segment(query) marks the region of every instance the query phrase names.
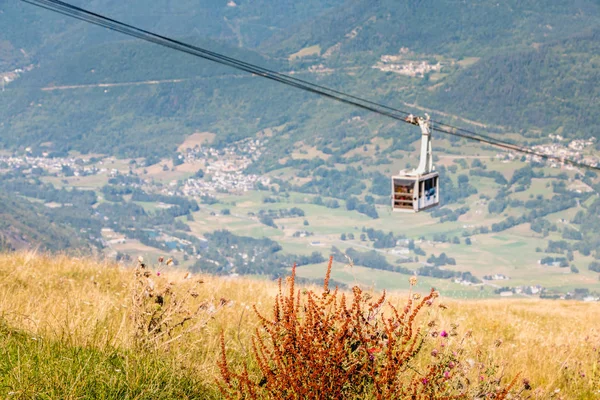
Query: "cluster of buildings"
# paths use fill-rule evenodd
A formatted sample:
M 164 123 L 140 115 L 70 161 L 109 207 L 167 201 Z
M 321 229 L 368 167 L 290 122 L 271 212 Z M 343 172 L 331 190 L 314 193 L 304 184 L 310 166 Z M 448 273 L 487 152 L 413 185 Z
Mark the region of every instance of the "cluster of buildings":
M 372 68 L 385 72 L 391 72 L 412 77 L 423 77 L 430 72 L 438 72 L 442 69 L 442 65 L 438 62 L 437 64 L 430 64 L 425 61 L 417 62 L 419 61 L 402 61 L 402 56 L 387 55 L 383 55 L 380 59 Z
M 36 170 L 49 174 L 60 176 L 82 176 L 95 175 L 101 173 L 106 173 L 108 169 L 98 169 L 95 165 L 91 165 L 86 161 L 80 158 L 54 158 L 48 157 L 48 153 L 44 153 L 40 156 L 27 155 L 31 152 L 26 150 L 26 154 L 22 156 L 0 156 L 0 171 L 19 170 L 24 173 L 29 173 L 34 174 Z
M 555 142 L 550 144 L 534 146 L 532 149 L 543 154 L 561 158 L 573 160 L 585 163 L 593 166 L 598 164 L 600 161 L 597 157 L 584 155 L 582 151 L 594 144 L 595 138 L 592 138 L 588 140 L 573 140 L 566 146 L 559 142 Z M 558 168 L 564 166 L 569 169 L 571 166 L 555 160 L 549 160 L 548 163 L 551 167 Z M 540 156 L 527 156 L 530 160 L 538 162 L 544 161 Z
M 335 69 L 325 67 L 322 63 L 318 65 L 314 65 L 309 67 L 308 70 L 310 73 L 323 74 L 330 74 L 336 71 L 333 70 Z
M 254 138 L 248 138 L 236 142 L 227 147 L 221 149 L 200 145 L 184 150 L 181 156 L 184 162 L 190 163 L 205 162 L 208 171 L 211 168 L 232 171 L 244 170 L 257 160 L 262 155 L 262 151 L 268 142 L 268 139 Z
M 252 174 L 244 174 L 245 170 L 260 157 L 267 140 L 250 138 L 242 140 L 222 149 L 200 146 L 188 149 L 178 156 L 183 163 L 193 164 L 204 171 L 204 177 L 200 176 L 193 177 L 181 182 L 175 181 L 167 188 L 162 190 L 163 194 L 190 196 L 204 196 L 216 193 L 241 193 L 256 189 L 257 185 L 270 185 L 270 178 Z M 0 155 L 0 173 L 10 171 L 19 170 L 26 174 L 47 174 L 55 176 L 85 176 L 105 174 L 109 177 L 114 177 L 121 173 L 116 169 L 110 168 L 104 160 L 94 160 L 94 162 L 77 157 L 51 157 L 47 151 L 39 154 L 32 152 L 32 148 L 26 148 L 23 155 Z
M 526 286 L 519 286 L 512 288 L 508 288 L 499 292 L 501 297 L 509 297 L 515 294 L 519 294 L 528 296 L 535 295 L 540 295 L 546 289 L 539 285 L 528 285 Z
M 498 280 L 507 280 L 510 278 L 502 274 L 494 274 L 492 275 L 487 275 L 482 278 L 485 280 L 491 280 L 489 281 Z
M 189 148 L 181 155 L 183 162 L 197 164 L 204 169 L 205 177 L 195 177 L 187 179 L 179 189 L 183 196 L 202 196 L 220 192 L 239 193 L 255 189 L 258 184 L 267 185 L 271 182 L 269 178 L 253 174 L 245 174 L 244 171 L 261 156 L 262 150 L 267 143 L 269 139 L 247 138 L 222 149 L 218 149 L 198 145 L 193 148 Z
M 455 278 L 457 279 L 453 279 L 452 282 L 455 283 L 465 286 L 479 286 L 482 284 L 476 284 L 468 280 L 463 279 L 459 278 Z
M 567 143 L 565 138 L 559 135 L 548 135 L 554 142 L 547 144 L 533 146 L 531 149 L 539 153 L 561 159 L 567 159 L 576 161 L 593 166 L 600 166 L 600 157 L 592 155 L 584 155 L 585 151 L 595 145 L 596 139 L 592 137 L 588 139 L 575 139 Z M 527 155 L 526 158 L 528 161 L 539 162 L 546 162 L 550 167 L 571 169 L 576 168 L 571 165 L 564 163 L 554 159 L 548 160 L 542 157 L 535 155 Z M 502 155 L 498 154 L 499 157 L 503 157 L 508 160 L 512 160 L 521 156 L 511 153 L 507 155 Z
M 577 289 L 573 292 L 560 293 L 550 292 L 540 285 L 533 285 L 531 286 L 520 286 L 512 288 L 503 288 L 498 292 L 501 297 L 510 297 L 516 294 L 527 296 L 538 296 L 542 298 L 558 299 L 563 300 L 568 300 L 572 299 L 579 300 L 586 302 L 600 302 L 600 297 L 595 293 L 591 293 L 586 289 Z
M 211 170 L 211 180 L 206 180 L 203 178 L 190 178 L 185 181 L 183 185 L 178 191 L 185 196 L 203 196 L 218 193 L 240 193 L 249 191 L 255 189 L 258 183 L 265 185 L 270 184 L 271 179 L 252 174 L 245 175 L 241 171 L 227 172 L 220 170 Z
M 26 72 L 32 71 L 31 70 L 35 67 L 32 65 L 30 65 L 23 68 L 18 68 L 14 70 L 0 73 L 0 87 L 2 91 L 3 89 L 5 84 L 7 84 L 19 78 L 20 75 Z

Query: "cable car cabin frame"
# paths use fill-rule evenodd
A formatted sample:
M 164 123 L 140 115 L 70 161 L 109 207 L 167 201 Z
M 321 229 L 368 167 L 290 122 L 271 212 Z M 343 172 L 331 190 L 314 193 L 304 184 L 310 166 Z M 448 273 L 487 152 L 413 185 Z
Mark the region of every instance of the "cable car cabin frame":
M 395 212 L 403 212 L 414 213 L 438 206 L 440 201 L 439 174 L 434 171 L 432 153 L 430 121 L 429 115 L 425 114 L 426 118 L 416 117 L 411 115 L 405 120 L 409 123 L 420 126 L 422 133 L 421 151 L 420 156 L 419 166 L 415 169 L 411 171 L 400 171 L 399 175 L 391 177 L 392 195 L 392 210 Z
M 400 175 L 392 177 L 392 190 L 393 202 L 392 206 L 394 211 L 399 212 L 418 212 L 439 205 L 439 175 L 436 171 L 425 175 L 417 176 Z

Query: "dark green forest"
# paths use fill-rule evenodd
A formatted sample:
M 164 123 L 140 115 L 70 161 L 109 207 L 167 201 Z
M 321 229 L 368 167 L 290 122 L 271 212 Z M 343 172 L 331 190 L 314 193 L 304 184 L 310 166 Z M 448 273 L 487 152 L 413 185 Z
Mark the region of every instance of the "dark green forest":
M 600 43 L 600 28 L 592 32 L 527 50 L 489 57 L 453 77 L 445 84 L 437 88 L 434 94 L 419 101 L 443 109 L 500 125 L 520 127 L 524 134 L 526 129 L 544 128 L 550 131 L 563 128 L 565 134 L 572 137 L 576 135 L 586 137 L 593 135 L 599 138 L 600 124 L 597 109 L 600 89 L 597 84 L 600 80 L 600 58 L 598 54 Z
M 496 125 L 527 135 L 532 128 L 552 132 L 560 128 L 564 135 L 600 136 L 600 123 L 594 106 L 598 97 L 598 35 L 600 24 L 600 8 L 596 1 L 582 0 L 572 3 L 550 0 L 462 3 L 431 1 L 400 1 L 334 0 L 322 2 L 235 2 L 236 6 L 227 6 L 222 2 L 169 2 L 163 0 L 150 5 L 138 1 L 122 3 L 99 1 L 82 5 L 116 18 L 282 72 L 303 71 L 303 78 L 405 109 L 402 100 Z M 249 136 L 267 127 L 286 125 L 287 136 L 273 146 L 271 159 L 280 159 L 292 142 L 303 140 L 327 146 L 323 132 L 345 131 L 346 143 L 334 143 L 333 151 L 343 152 L 368 140 L 374 133 L 358 127 L 342 127 L 342 122 L 356 113 L 353 109 L 248 76 L 243 73 L 61 17 L 18 1 L 0 6 L 0 23 L 7 28 L 0 42 L 0 65 L 3 70 L 33 64 L 35 69 L 23 74 L 0 94 L 0 147 L 17 148 L 51 142 L 54 150 L 111 153 L 121 157 L 148 156 L 171 152 L 193 131 L 215 131 L 221 143 Z M 446 71 L 439 77 L 412 78 L 373 70 L 371 66 L 384 54 L 398 54 L 400 48 L 410 49 L 410 59 L 447 62 Z M 155 85 L 134 85 L 42 91 L 43 87 L 141 82 L 152 80 L 178 80 Z M 319 44 L 321 53 L 293 60 L 287 58 L 302 48 Z M 401 128 L 379 117 L 376 132 L 384 136 Z M 309 67 L 322 64 L 333 70 L 331 74 L 308 74 Z M 475 63 L 460 64 L 461 60 L 471 57 Z
M 0 251 L 14 250 L 28 248 L 32 243 L 38 245 L 40 250 L 57 251 L 61 250 L 90 251 L 89 238 L 82 235 L 75 229 L 66 223 L 59 223 L 55 221 L 57 215 L 52 215 L 44 206 L 30 202 L 22 198 L 16 198 L 0 193 Z

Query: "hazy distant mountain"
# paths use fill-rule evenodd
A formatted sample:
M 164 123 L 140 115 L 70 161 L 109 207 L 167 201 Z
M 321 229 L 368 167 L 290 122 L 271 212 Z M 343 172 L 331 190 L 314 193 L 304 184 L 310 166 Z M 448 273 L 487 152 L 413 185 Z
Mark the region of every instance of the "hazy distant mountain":
M 517 129 L 537 128 L 551 131 L 573 124 L 575 114 L 587 127 L 567 132 L 599 136 L 600 117 L 591 111 L 597 107 L 597 58 L 600 48 L 594 29 L 600 28 L 600 5 L 594 0 L 561 1 L 553 0 L 455 2 L 451 1 L 415 0 L 245 1 L 128 1 L 95 0 L 75 3 L 107 15 L 281 71 L 301 71 L 304 78 L 395 105 L 403 101 Z M 316 134 L 314 127 L 330 130 L 355 110 L 316 100 L 311 96 L 188 56 L 134 40 L 15 1 L 0 5 L 0 25 L 8 27 L 0 36 L 0 67 L 5 70 L 34 63 L 34 70 L 23 74 L 0 95 L 0 147 L 33 146 L 45 143 L 58 151 L 79 150 L 134 156 L 172 153 L 185 136 L 195 131 L 216 131 L 221 141 L 251 135 L 262 129 L 287 123 L 296 140 Z M 383 55 L 399 56 L 402 48 L 401 62 L 442 63 L 442 72 L 413 77 L 372 69 Z M 60 85 L 62 90 L 47 90 Z
M 276 33 L 295 25 L 315 18 L 323 12 L 343 3 L 345 0 L 308 0 L 300 2 L 288 0 L 269 1 L 265 0 L 211 0 L 207 1 L 189 0 L 173 1 L 169 0 L 145 1 L 139 0 L 127 1 L 101 0 L 85 1 L 77 0 L 73 4 L 165 35 L 184 36 L 193 36 L 223 40 L 240 47 L 254 47 Z M 4 2 L 0 7 L 0 24 L 3 28 L 0 43 L 4 43 L 3 47 L 18 50 L 22 49 L 25 54 L 0 55 L 0 66 L 19 63 L 31 58 L 43 62 L 48 58 L 60 58 L 75 50 L 82 50 L 85 46 L 123 39 L 119 35 L 73 20 L 16 0 Z
M 598 26 L 600 22 L 600 3 L 592 0 L 579 0 L 568 2 L 553 0 L 498 1 L 494 0 L 468 1 L 430 0 L 359 0 L 347 2 L 336 10 L 326 13 L 307 24 L 299 25 L 275 35 L 265 43 L 264 48 L 278 49 L 283 54 L 297 48 L 319 44 L 324 52 L 329 48 L 332 55 L 339 54 L 352 58 L 352 53 L 365 52 L 377 58 L 382 54 L 393 54 L 403 47 L 424 54 L 442 54 L 457 57 L 497 54 L 502 51 L 562 39 Z

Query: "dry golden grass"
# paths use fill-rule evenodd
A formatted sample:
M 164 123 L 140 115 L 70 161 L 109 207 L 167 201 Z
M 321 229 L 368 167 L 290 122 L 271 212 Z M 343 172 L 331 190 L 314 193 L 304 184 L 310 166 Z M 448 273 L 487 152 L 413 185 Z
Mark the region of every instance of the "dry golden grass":
M 438 317 L 440 329 L 457 323 L 459 334 L 472 330 L 464 358 L 473 360 L 490 359 L 489 364 L 498 364 L 508 378 L 519 375 L 530 382 L 530 398 L 600 399 L 600 306 L 592 303 L 528 300 L 458 301 L 441 298 L 446 307 Z M 135 328 L 132 316 L 133 265 L 127 268 L 108 262 L 66 256 L 29 253 L 0 254 L 0 323 L 31 335 L 73 346 L 100 349 L 135 349 Z M 252 335 L 260 323 L 251 309 L 252 304 L 265 316 L 272 310 L 278 289 L 276 283 L 238 278 L 223 278 L 208 276 L 193 276 L 203 281 L 194 300 L 198 306 L 204 302 L 219 302 L 222 297 L 229 301 L 227 305 L 214 311 L 207 325 L 181 339 L 163 355 L 208 386 L 214 386 L 219 377 L 218 364 L 220 335 L 223 331 L 231 365 L 243 365 L 250 351 Z M 184 279 L 186 272 L 166 268 L 158 278 L 153 269 L 154 279 L 173 283 L 173 290 L 186 291 L 192 279 Z M 402 293 L 388 296 L 391 305 L 403 304 L 407 298 Z M 6 395 L 0 387 L 0 396 Z

